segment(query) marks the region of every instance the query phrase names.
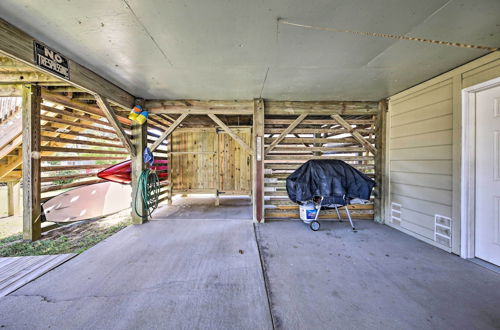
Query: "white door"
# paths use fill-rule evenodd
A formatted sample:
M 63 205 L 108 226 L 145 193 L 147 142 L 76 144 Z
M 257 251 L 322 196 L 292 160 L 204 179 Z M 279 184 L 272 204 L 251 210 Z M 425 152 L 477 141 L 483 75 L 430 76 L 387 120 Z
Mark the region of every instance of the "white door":
M 476 93 L 476 202 L 475 225 L 475 251 L 476 257 L 500 266 L 500 86 Z

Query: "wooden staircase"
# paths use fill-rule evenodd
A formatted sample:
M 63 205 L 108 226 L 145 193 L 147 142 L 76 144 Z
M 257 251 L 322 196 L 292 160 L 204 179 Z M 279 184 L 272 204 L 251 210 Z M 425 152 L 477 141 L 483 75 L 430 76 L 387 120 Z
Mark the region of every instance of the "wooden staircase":
M 22 122 L 21 115 L 20 98 L 13 98 L 1 98 L 0 101 L 0 182 L 4 181 L 18 181 L 21 177 L 21 172 L 20 167 L 22 163 L 22 153 L 21 149 L 22 145 Z

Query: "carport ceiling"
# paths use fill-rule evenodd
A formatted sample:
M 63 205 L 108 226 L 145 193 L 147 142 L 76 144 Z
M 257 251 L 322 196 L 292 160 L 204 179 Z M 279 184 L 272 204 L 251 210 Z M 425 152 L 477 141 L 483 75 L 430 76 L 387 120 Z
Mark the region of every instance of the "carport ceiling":
M 91 69 L 135 95 L 146 98 L 247 99 L 261 96 L 265 98 L 287 100 L 379 100 L 487 53 L 487 51 L 314 30 L 277 24 L 277 16 L 297 23 L 317 26 L 395 34 L 496 47 L 500 45 L 500 0 L 309 0 L 169 0 L 1 0 L 0 13 L 2 18 Z

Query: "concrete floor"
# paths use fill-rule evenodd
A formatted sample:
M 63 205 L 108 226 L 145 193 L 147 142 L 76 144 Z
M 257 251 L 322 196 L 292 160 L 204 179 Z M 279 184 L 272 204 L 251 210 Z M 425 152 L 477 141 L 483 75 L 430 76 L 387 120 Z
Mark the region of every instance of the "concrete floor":
M 220 196 L 220 206 L 215 207 L 215 197 L 211 196 L 203 196 L 189 195 L 189 197 L 182 197 L 178 196 L 173 199 L 173 205 L 170 207 L 163 203 L 155 212 L 153 217 L 157 220 L 174 219 L 189 219 L 230 220 L 247 220 L 252 219 L 252 205 L 250 197 L 242 196 Z
M 50 328 L 55 329 L 272 329 L 271 320 L 252 221 L 204 221 L 187 219 L 183 220 L 153 221 L 141 226 L 130 226 L 54 270 L 6 297 L 0 298 L 0 327 L 16 329 Z
M 257 226 L 257 234 L 265 268 L 274 323 L 277 328 L 288 329 L 489 329 L 500 328 L 500 275 L 477 265 L 424 243 L 387 226 L 367 221 L 356 221 L 358 232 L 353 234 L 347 223 L 322 222 L 322 231 L 312 232 L 300 222 L 271 222 Z
M 247 201 L 224 199 L 221 207 L 214 207 L 211 200 L 181 199 L 176 201 L 173 208 L 157 210 L 156 220 L 140 226 L 129 227 L 40 278 L 0 300 L 0 327 L 19 329 L 42 328 L 71 329 L 255 329 L 332 329 L 491 329 L 500 326 L 500 275 L 428 245 L 389 227 L 366 221 L 356 221 L 359 232 L 353 233 L 346 222 L 342 223 L 322 221 L 322 231 L 312 232 L 300 221 L 277 221 L 255 226 L 257 241 L 252 222 L 244 219 L 249 213 Z

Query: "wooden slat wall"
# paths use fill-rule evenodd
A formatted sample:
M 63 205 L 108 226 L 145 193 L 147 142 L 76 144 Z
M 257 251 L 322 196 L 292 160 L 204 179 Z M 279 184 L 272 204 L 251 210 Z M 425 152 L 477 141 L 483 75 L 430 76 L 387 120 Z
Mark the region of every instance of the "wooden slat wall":
M 169 173 L 167 178 L 160 178 L 160 192 L 161 190 L 159 202 L 168 201 L 171 197 L 170 186 L 170 163 L 169 152 L 170 150 L 169 139 L 167 139 L 155 150 L 154 155 L 155 159 L 168 160 L 168 170 L 163 169 L 158 171 L 158 175 L 159 174 Z M 156 140 L 159 136 L 167 127 L 161 126 L 153 126 L 154 128 L 148 130 L 148 146 L 151 146 Z M 150 120 L 148 120 L 148 127 L 151 128 Z
M 128 151 L 124 148 L 111 126 L 104 117 L 90 113 L 83 108 L 79 109 L 75 107 L 71 108 L 44 99 L 41 109 L 41 137 L 42 145 L 41 149 L 42 173 L 42 201 L 59 194 L 62 190 L 104 181 L 97 178 L 96 173 L 101 170 L 111 165 L 129 158 Z M 130 126 L 124 125 L 126 131 L 130 134 Z
M 265 149 L 269 147 L 282 132 L 297 119 L 300 114 L 309 114 L 269 152 L 265 156 L 265 181 L 264 185 L 265 203 L 265 219 L 286 218 L 299 218 L 298 206 L 289 200 L 286 190 L 286 177 L 305 162 L 310 159 L 341 159 L 363 172 L 374 178 L 375 159 L 373 154 L 367 151 L 353 136 L 349 130 L 341 126 L 331 115 L 338 114 L 372 145 L 375 143 L 377 129 L 376 125 L 378 112 L 377 107 L 377 102 L 353 102 L 348 105 L 325 103 L 324 108 L 319 101 L 313 108 L 301 107 L 295 108 L 293 102 L 266 102 L 265 113 Z M 350 206 L 351 213 L 354 219 L 366 219 L 373 220 L 374 214 L 373 203 L 365 205 L 356 205 Z M 321 218 L 337 218 L 334 210 L 321 211 Z M 341 216 L 346 217 L 345 211 L 341 211 Z

